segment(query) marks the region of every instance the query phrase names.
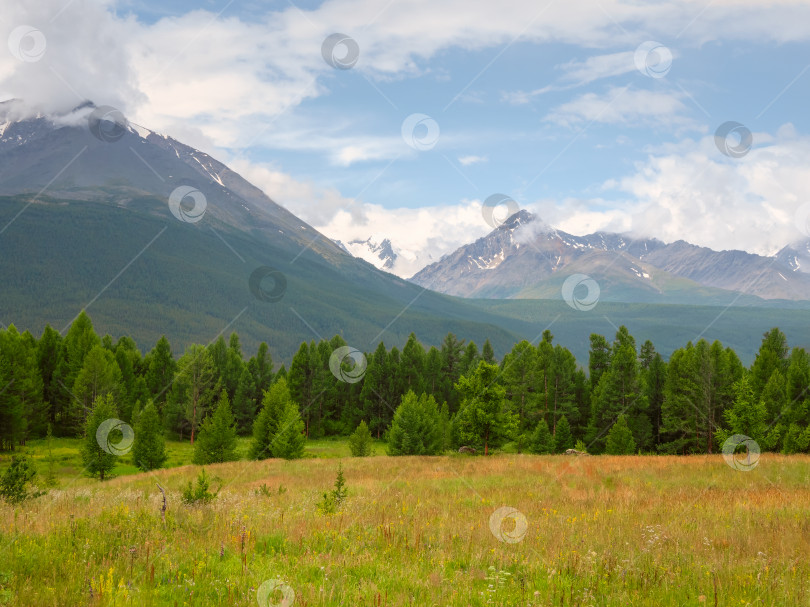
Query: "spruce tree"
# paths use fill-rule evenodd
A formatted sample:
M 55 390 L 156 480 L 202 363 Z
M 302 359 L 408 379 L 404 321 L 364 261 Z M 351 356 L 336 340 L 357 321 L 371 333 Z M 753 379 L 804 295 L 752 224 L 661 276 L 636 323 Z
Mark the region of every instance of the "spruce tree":
M 138 468 L 145 471 L 161 468 L 167 459 L 165 448 L 165 440 L 163 427 L 157 409 L 150 400 L 144 409 L 137 414 L 137 420 L 135 420 L 134 441 L 132 452 L 133 461 Z
M 532 452 L 536 454 L 549 454 L 554 453 L 555 447 L 554 438 L 549 429 L 546 420 L 542 418 L 537 423 L 534 433 L 532 434 L 530 446 Z
M 304 423 L 301 417 L 297 404 L 290 400 L 286 404 L 279 419 L 277 431 L 273 437 L 270 446 L 271 452 L 273 457 L 291 460 L 303 457 L 306 438 L 304 432 Z
M 361 421 L 354 433 L 350 436 L 348 441 L 351 454 L 355 457 L 364 457 L 371 454 L 371 450 L 372 436 L 365 421 Z
M 236 432 L 235 423 L 226 390 L 223 389 L 216 409 L 214 413 L 205 418 L 200 428 L 200 432 L 194 445 L 193 463 L 200 465 L 233 461 L 237 459 L 236 450 Z
M 518 427 L 518 418 L 506 409 L 505 389 L 495 381 L 501 372 L 497 366 L 480 361 L 477 367 L 467 375 L 461 377 L 455 387 L 462 399 L 459 411 L 454 418 L 454 436 L 465 445 L 483 449 L 486 456 L 490 447 L 498 447 L 515 434 Z
M 82 451 L 83 463 L 87 471 L 94 476 L 98 476 L 102 482 L 115 466 L 117 459 L 115 452 L 110 450 L 110 445 L 120 444 L 122 437 L 120 430 L 114 428 L 105 435 L 97 436 L 97 432 L 101 424 L 106 421 L 117 417 L 117 412 L 112 395 L 108 393 L 97 398 L 87 418 L 85 429 L 85 437 Z
M 262 402 L 262 408 L 253 424 L 253 438 L 249 451 L 249 459 L 267 459 L 273 457 L 271 446 L 272 441 L 278 430 L 281 417 L 291 399 L 291 395 L 285 377 L 277 377 L 277 379 L 264 394 Z
M 631 431 L 627 423 L 625 415 L 620 415 L 609 431 L 606 438 L 606 453 L 610 455 L 632 455 L 636 449 L 636 444 Z
M 569 449 L 573 448 L 574 444 L 574 439 L 571 431 L 571 427 L 566 416 L 563 416 L 558 422 L 554 438 L 555 450 L 558 453 L 562 453 Z
M 444 441 L 441 435 L 441 417 L 435 400 L 432 395 L 422 393 L 418 398 L 413 391 L 408 391 L 403 397 L 394 415 L 389 434 L 388 447 L 388 455 L 436 455 L 441 453 Z

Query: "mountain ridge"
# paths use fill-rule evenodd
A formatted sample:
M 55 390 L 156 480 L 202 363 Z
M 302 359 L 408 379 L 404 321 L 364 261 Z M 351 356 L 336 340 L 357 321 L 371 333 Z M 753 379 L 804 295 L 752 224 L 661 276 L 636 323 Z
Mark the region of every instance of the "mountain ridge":
M 787 247 L 774 257 L 765 257 L 743 251 L 716 251 L 680 240 L 668 244 L 654 238 L 634 238 L 626 235 L 604 232 L 576 236 L 548 226 L 529 211 L 520 210 L 487 235 L 459 248 L 418 272 L 410 280 L 419 285 L 459 297 L 518 298 L 559 296 L 559 287 L 566 276 L 576 273 L 592 276 L 600 285 L 603 295 L 610 301 L 676 303 L 700 303 L 758 305 L 779 300 L 810 301 L 810 275 L 796 271 L 802 262 L 797 261 L 791 266 L 788 261 L 799 256 Z

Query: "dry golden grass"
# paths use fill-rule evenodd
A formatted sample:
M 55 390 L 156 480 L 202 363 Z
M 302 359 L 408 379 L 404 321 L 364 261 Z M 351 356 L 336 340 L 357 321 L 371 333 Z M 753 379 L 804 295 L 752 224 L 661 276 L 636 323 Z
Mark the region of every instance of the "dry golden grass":
M 350 494 L 339 515 L 324 516 L 316 508 L 322 493 L 333 486 L 336 460 L 237 462 L 206 467 L 225 486 L 211 505 L 191 507 L 181 504 L 178 490 L 200 471 L 193 465 L 99 482 L 83 481 L 17 507 L 1 505 L 0 605 L 258 605 L 256 590 L 267 579 L 283 580 L 294 592 L 297 605 L 810 605 L 810 457 L 764 454 L 756 470 L 741 473 L 728 467 L 721 457 L 586 457 L 506 455 L 487 457 L 374 457 L 342 460 Z M 516 508 L 529 524 L 523 538 L 514 543 L 500 541 L 490 529 L 490 515 L 501 506 Z M 155 481 L 165 486 L 169 500 L 165 527 L 160 516 L 161 496 Z M 262 484 L 272 489 L 269 497 L 255 492 Z M 502 531 L 515 533 L 514 524 L 507 518 Z M 274 592 L 268 600 L 279 602 L 282 594 Z

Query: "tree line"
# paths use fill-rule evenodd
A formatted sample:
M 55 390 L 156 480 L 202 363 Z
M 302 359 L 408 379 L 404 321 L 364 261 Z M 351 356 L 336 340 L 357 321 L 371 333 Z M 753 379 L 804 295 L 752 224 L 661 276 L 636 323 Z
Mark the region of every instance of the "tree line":
M 351 434 L 361 424 L 370 435 L 388 440 L 388 453 L 436 453 L 465 445 L 486 452 L 513 441 L 518 451 L 559 452 L 579 444 L 592 453 L 716 453 L 729 436 L 740 433 L 755 439 L 762 449 L 793 453 L 810 451 L 810 358 L 804 348 L 789 348 L 785 335 L 776 327 L 765 334 L 753 364 L 747 369 L 732 349 L 702 339 L 678 349 L 665 361 L 649 340 L 638 346 L 626 327 L 619 327 L 612 341 L 592 333 L 587 367 L 579 364 L 569 350 L 555 343 L 549 330 L 536 344 L 521 340 L 498 362 L 488 341 L 480 348 L 449 333 L 438 347 L 425 348 L 412 333 L 402 349 L 381 344 L 365 355 L 367 365 L 360 377 L 351 374 L 352 359 L 338 361 L 356 381 L 342 381 L 334 372 L 333 352 L 347 345 L 341 336 L 301 344 L 288 366 L 275 366 L 266 343 L 261 343 L 255 354 L 245 359 L 236 333 L 207 345 L 191 344 L 176 358 L 165 335 L 144 355 L 131 337 L 98 336 L 87 313 L 81 312 L 64 336 L 47 325 L 39 338 L 10 326 L 0 331 L 0 449 L 7 450 L 48 433 L 69 437 L 87 436 L 95 408 L 136 427 L 194 442 L 223 434 L 254 436 L 251 457 L 264 458 L 300 453 L 304 438 Z M 231 442 L 218 439 L 197 449 L 228 459 Z

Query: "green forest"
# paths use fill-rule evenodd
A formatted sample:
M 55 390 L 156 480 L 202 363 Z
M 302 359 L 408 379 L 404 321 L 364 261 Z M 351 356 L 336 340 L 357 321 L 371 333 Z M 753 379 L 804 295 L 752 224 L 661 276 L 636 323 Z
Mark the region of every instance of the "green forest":
M 498 361 L 488 340 L 480 347 L 447 334 L 440 347 L 425 348 L 412 333 L 402 350 L 382 344 L 364 355 L 350 349 L 341 337 L 301 344 L 288 367 L 274 363 L 265 342 L 247 359 L 235 332 L 206 345 L 190 345 L 178 359 L 164 336 L 146 353 L 129 337 L 98 336 L 88 315 L 82 312 L 63 336 L 48 325 L 38 338 L 13 326 L 0 330 L 0 449 L 10 452 L 28 440 L 45 436 L 81 437 L 93 434 L 105 419 L 115 418 L 134 428 L 136 454 L 146 470 L 162 465 L 160 443 L 166 435 L 200 444 L 199 463 L 231 460 L 236 436 L 252 436 L 251 457 L 300 457 L 305 439 L 347 435 L 362 443 L 365 436 L 387 440 L 389 454 L 434 454 L 466 446 L 486 454 L 509 445 L 519 452 L 553 453 L 576 447 L 594 454 L 662 453 L 671 454 L 717 453 L 727 437 L 740 433 L 754 439 L 763 451 L 806 452 L 810 449 L 810 358 L 804 348 L 790 348 L 786 337 L 777 327 L 766 333 L 751 368 L 744 367 L 736 353 L 718 342 L 686 343 L 665 361 L 649 340 L 639 346 L 626 328 L 621 326 L 612 339 L 592 333 L 587 364 L 581 363 L 546 330 L 537 344 L 522 340 Z M 338 359 L 334 353 L 355 352 Z

